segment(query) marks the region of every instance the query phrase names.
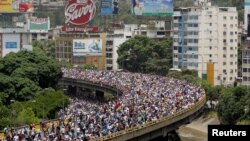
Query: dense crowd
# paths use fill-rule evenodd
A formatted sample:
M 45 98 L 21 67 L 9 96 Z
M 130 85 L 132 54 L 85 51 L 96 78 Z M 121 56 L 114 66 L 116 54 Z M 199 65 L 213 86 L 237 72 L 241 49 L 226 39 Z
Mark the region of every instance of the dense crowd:
M 72 97 L 70 106 L 65 109 L 59 111 L 58 115 L 60 122 L 56 124 L 51 122 L 47 123 L 39 132 L 35 132 L 31 125 L 31 128 L 18 129 L 22 131 L 15 131 L 14 138 L 18 138 L 18 132 L 22 132 L 23 138 L 30 138 L 34 140 L 87 140 L 91 138 L 101 137 L 128 128 L 142 125 L 150 121 L 154 121 L 162 117 L 170 115 L 195 103 L 201 98 L 203 94 L 202 89 L 187 82 L 161 76 L 136 73 L 111 71 L 104 71 L 88 70 L 84 71 L 76 69 L 63 69 L 64 77 L 76 79 L 80 79 L 90 81 L 96 83 L 109 85 L 118 88 L 123 94 L 115 100 L 105 103 L 92 100 L 73 98 Z M 66 123 L 64 119 L 69 119 Z

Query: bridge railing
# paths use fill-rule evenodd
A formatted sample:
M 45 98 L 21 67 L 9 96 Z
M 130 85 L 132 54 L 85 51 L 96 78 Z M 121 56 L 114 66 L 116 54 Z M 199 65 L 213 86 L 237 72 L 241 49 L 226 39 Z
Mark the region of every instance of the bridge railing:
M 122 138 L 120 140 L 129 139 L 151 132 L 155 130 L 166 126 L 176 122 L 180 120 L 193 114 L 203 107 L 206 101 L 206 98 L 205 93 L 199 100 L 199 101 L 185 109 L 179 111 L 174 114 L 169 116 L 163 117 L 155 121 L 151 121 L 143 125 L 130 128 L 120 131 L 116 132 L 106 136 L 95 139 L 91 139 L 94 140 L 98 141 L 115 140 L 113 139 L 119 140 L 118 138 Z M 132 136 L 129 134 L 133 133 Z M 136 131 L 136 135 L 135 133 Z M 122 137 L 123 136 L 125 137 Z

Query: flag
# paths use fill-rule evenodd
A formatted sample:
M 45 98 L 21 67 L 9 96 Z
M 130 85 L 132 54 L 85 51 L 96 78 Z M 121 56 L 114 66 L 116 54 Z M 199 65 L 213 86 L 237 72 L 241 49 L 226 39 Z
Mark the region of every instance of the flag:
M 120 111 L 121 109 L 121 102 L 119 101 L 117 101 L 115 105 L 115 109 L 116 111 Z

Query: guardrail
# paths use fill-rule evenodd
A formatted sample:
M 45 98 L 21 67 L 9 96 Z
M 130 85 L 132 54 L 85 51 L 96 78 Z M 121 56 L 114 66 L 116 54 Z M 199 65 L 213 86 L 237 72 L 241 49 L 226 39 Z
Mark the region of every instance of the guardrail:
M 100 141 L 115 140 L 117 141 L 122 140 L 126 140 L 141 136 L 141 135 L 152 132 L 153 131 L 172 124 L 173 123 L 177 122 L 195 113 L 203 107 L 206 101 L 206 96 L 204 95 L 198 102 L 193 105 L 190 106 L 186 109 L 181 110 L 174 114 L 169 116 L 163 117 L 156 121 L 152 121 L 147 123 L 144 125 L 139 126 L 123 130 L 123 131 L 116 132 L 106 136 L 96 139 L 91 139 L 93 140 Z M 135 131 L 136 133 L 135 135 L 134 133 Z M 133 134 L 131 135 L 132 132 Z

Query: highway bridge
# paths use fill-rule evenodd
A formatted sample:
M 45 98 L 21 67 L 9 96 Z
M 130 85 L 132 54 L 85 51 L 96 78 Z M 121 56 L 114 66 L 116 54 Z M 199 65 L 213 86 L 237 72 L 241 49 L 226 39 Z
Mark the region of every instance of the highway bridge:
M 206 101 L 206 98 L 205 93 L 199 100 L 199 101 L 185 109 L 179 111 L 172 115 L 161 118 L 155 121 L 147 122 L 146 124 L 139 126 L 126 129 L 94 140 L 101 141 L 146 141 L 154 139 L 158 137 L 164 137 L 168 136 L 168 133 L 180 127 L 180 126 L 191 122 L 200 115 L 202 114 L 204 106 Z M 96 91 L 96 95 L 103 95 L 105 91 L 106 92 L 112 93 L 114 95 L 121 95 L 122 93 L 120 90 L 113 86 L 98 83 L 94 83 L 90 81 L 73 79 L 71 78 L 64 78 L 60 81 L 60 85 L 61 85 L 69 92 L 75 94 L 80 92 L 84 89 L 91 89 Z

